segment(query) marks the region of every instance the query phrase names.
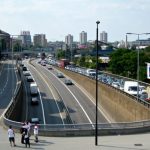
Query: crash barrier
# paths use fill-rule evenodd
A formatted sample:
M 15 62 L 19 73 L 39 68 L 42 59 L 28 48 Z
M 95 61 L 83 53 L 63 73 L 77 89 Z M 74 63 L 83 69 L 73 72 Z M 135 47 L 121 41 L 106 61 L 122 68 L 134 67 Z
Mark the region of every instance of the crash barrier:
M 10 119 L 14 118 L 13 119 L 17 117 L 18 115 L 17 116 L 13 114 L 14 111 L 18 111 L 19 110 L 14 110 L 14 109 L 19 101 L 21 97 L 22 93 L 22 83 L 20 80 L 17 85 L 17 88 L 15 92 L 14 97 L 12 97 L 12 99 L 9 104 L 7 108 L 5 113 L 4 114 L 6 118 L 12 118 Z

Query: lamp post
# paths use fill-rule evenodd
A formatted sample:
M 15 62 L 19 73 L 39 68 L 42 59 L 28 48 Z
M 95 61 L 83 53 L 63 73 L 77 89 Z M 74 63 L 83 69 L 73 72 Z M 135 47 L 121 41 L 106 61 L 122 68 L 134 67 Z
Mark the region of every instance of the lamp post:
M 96 24 L 97 24 L 96 33 L 96 52 L 97 50 L 96 55 L 96 116 L 95 120 L 96 118 L 95 122 L 96 120 L 95 133 L 95 144 L 97 147 L 98 143 L 98 124 L 97 126 L 98 122 L 98 25 L 100 22 L 101 21 L 97 21 Z
M 150 34 L 150 33 L 126 33 L 126 38 L 127 40 L 127 35 L 137 35 L 138 37 L 138 45 L 137 58 L 137 100 L 138 102 L 139 94 L 139 55 L 140 45 L 139 36 L 142 35 L 146 35 Z M 126 39 L 126 43 L 127 45 L 127 41 Z M 127 47 L 126 46 L 126 48 L 127 48 Z

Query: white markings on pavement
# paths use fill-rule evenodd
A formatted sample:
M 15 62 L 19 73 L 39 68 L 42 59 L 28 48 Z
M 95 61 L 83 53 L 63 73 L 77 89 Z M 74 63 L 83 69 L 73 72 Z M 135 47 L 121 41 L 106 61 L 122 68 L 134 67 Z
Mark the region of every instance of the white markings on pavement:
M 1 89 L 0 94 L 1 96 L 5 90 L 6 87 L 8 83 L 8 78 L 9 72 L 10 68 L 9 70 L 9 66 L 8 64 L 8 69 L 4 69 L 7 70 L 8 70 L 7 73 L 6 81 L 3 88 Z
M 56 99 L 58 98 L 56 98 L 54 93 L 53 92 L 51 88 L 47 82 L 43 77 L 41 73 L 39 72 L 34 68 L 38 73 L 46 84 L 47 86 L 51 92 L 54 99 L 59 112 L 60 116 L 62 120 L 63 125 L 64 123 L 63 117 L 57 102 Z M 43 75 L 46 77 L 48 76 Z M 33 67 L 32 64 L 31 66 Z
M 44 126 L 46 123 L 45 118 L 45 114 L 42 100 L 41 95 L 38 87 L 39 98 L 40 96 L 40 101 L 42 109 L 42 111 Z M 32 65 L 28 64 L 36 71 L 37 71 L 36 68 L 35 69 Z M 34 81 L 35 81 L 35 80 L 34 79 Z
M 92 127 L 95 128 L 89 116 L 88 115 L 79 101 L 69 88 L 58 78 L 57 78 L 55 74 L 49 71 L 52 75 L 60 81 L 68 90 L 74 98 L 78 104 L 79 105 L 86 116 L 90 123 L 91 125 L 92 123 Z M 44 66 L 43 68 L 47 70 Z

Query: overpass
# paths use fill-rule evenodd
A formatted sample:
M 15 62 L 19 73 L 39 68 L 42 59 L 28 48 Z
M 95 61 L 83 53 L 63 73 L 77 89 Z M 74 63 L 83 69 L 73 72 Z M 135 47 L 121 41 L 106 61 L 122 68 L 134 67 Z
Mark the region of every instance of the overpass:
M 148 130 L 149 130 L 150 122 L 149 123 L 150 113 L 149 108 L 145 106 L 141 103 L 137 102 L 135 98 L 134 97 L 124 93 L 118 89 L 116 89 L 108 85 L 101 83 L 99 83 L 99 107 L 102 107 L 106 114 L 111 118 L 112 118 L 112 123 L 110 124 L 100 124 L 98 125 L 99 129 L 99 133 L 104 134 L 124 134 L 129 133 L 144 132 Z M 65 125 L 65 129 L 63 126 L 59 125 L 40 125 L 40 133 L 43 135 L 59 136 L 88 135 L 94 135 L 94 131 L 90 124 L 78 124 L 73 126 L 69 125 Z M 14 126 L 15 128 L 19 129 L 21 125 L 21 123 L 16 121 L 11 121 L 16 119 L 13 117 L 17 115 L 13 115 L 19 112 L 16 112 L 17 108 L 20 107 L 20 101 L 23 94 L 21 83 L 19 86 L 18 84 L 18 89 L 15 97 L 15 101 L 11 102 L 3 116 L 3 120 L 4 124 L 8 126 L 10 124 Z M 56 68 L 61 70 L 65 74 L 69 76 L 79 84 L 82 85 L 81 89 L 87 91 L 93 98 L 93 102 L 94 100 L 95 90 L 93 90 L 95 87 L 95 81 L 79 74 L 74 75 L 76 74 L 75 73 L 70 71 L 61 69 L 62 68 Z M 58 134 L 58 130 L 60 131 Z

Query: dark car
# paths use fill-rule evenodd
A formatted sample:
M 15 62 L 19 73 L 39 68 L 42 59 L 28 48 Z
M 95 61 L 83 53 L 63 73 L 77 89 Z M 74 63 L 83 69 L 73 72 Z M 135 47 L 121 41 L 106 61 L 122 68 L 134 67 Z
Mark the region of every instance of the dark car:
M 23 66 L 22 70 L 25 71 L 27 71 L 28 70 L 26 66 Z
M 49 70 L 53 70 L 52 66 L 48 66 L 47 69 Z
M 32 97 L 31 100 L 31 104 L 34 105 L 38 105 L 39 101 L 37 97 Z
M 34 80 L 32 76 L 27 76 L 27 82 L 34 82 Z
M 70 79 L 66 79 L 65 82 L 66 85 L 73 85 L 72 81 Z
M 61 73 L 57 73 L 57 77 L 60 78 L 64 78 L 64 75 Z

